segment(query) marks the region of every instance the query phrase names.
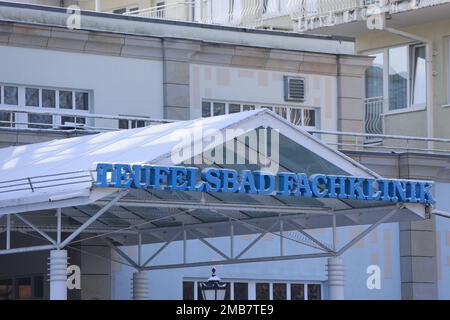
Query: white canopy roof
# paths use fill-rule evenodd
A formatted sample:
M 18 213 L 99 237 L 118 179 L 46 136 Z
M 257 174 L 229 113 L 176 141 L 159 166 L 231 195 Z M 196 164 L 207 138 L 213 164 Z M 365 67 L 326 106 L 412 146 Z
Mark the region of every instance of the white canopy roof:
M 269 110 L 262 109 L 242 113 L 202 119 L 178 122 L 137 129 L 98 134 L 29 145 L 0 149 L 0 215 L 15 213 L 64 208 L 69 212 L 71 207 L 92 205 L 116 192 L 118 190 L 95 188 L 94 164 L 101 162 L 118 163 L 138 163 L 178 165 L 172 161 L 171 153 L 174 148 L 185 143 L 194 144 L 203 139 L 208 144 L 202 144 L 202 152 L 226 142 L 220 141 L 210 142 L 208 131 L 213 130 L 239 129 L 247 132 L 262 127 L 276 128 L 285 139 L 281 146 L 280 168 L 296 172 L 305 166 L 309 168 L 326 168 L 331 173 L 363 177 L 380 178 L 377 174 L 327 145 L 304 130 L 290 123 Z M 388 210 L 383 204 L 359 204 L 330 199 L 307 203 L 298 203 L 291 199 L 276 199 L 276 204 L 320 206 L 332 207 L 337 210 L 354 210 L 355 214 L 367 214 L 367 220 L 362 219 L 358 220 L 352 219 L 342 220 L 342 224 L 363 224 L 377 218 Z M 389 221 L 397 221 L 405 219 L 421 219 L 426 215 L 423 205 L 410 205 L 411 214 L 394 217 Z M 238 197 L 229 199 L 224 195 L 219 195 L 213 199 L 225 202 L 234 202 Z M 319 220 L 310 227 L 322 227 L 329 226 L 329 220 Z M 239 133 L 233 134 L 224 135 L 228 141 L 237 138 Z M 186 135 L 191 135 L 195 140 L 185 140 Z M 269 198 L 260 196 L 262 200 L 272 202 Z M 368 214 L 376 209 L 379 205 L 378 213 Z M 250 201 L 249 197 L 244 202 Z

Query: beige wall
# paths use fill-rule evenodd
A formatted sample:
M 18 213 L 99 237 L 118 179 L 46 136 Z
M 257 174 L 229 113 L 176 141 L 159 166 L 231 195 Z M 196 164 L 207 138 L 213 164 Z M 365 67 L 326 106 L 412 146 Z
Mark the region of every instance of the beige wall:
M 450 103 L 449 93 L 449 84 L 448 80 L 449 76 L 449 64 L 448 41 L 450 34 L 450 19 L 412 26 L 404 29 L 403 30 L 432 40 L 434 52 L 433 60 L 434 82 L 434 125 L 435 137 L 446 138 L 450 138 L 450 108 L 442 107 Z M 426 116 L 425 112 L 407 112 L 400 115 L 386 116 L 386 133 L 394 133 L 420 136 L 426 134 Z M 367 51 L 412 42 L 406 39 L 384 32 L 376 32 L 374 31 L 357 37 L 356 47 L 359 54 Z

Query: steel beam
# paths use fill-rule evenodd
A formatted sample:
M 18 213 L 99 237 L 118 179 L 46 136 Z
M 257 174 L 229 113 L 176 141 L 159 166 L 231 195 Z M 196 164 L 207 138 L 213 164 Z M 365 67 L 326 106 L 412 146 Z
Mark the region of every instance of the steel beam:
M 27 219 L 23 217 L 18 214 L 15 214 L 15 216 L 43 237 L 47 240 L 54 245 L 58 244 L 57 243 L 57 242 L 46 233 L 42 231 Z
M 209 261 L 192 263 L 188 263 L 168 265 L 164 265 L 152 266 L 143 268 L 143 270 L 157 270 L 176 269 L 209 266 L 224 265 L 239 264 L 252 263 L 267 262 L 278 261 L 299 260 L 304 259 L 325 258 L 334 256 L 332 253 L 317 253 L 315 254 L 309 254 L 297 255 L 285 256 L 265 257 L 257 258 L 237 259 L 233 259 L 217 261 Z
M 45 245 L 43 246 L 39 246 L 29 247 L 19 248 L 4 250 L 0 250 L 0 255 L 4 255 L 22 253 L 33 252 L 40 251 L 44 251 L 56 249 L 56 246 L 54 245 Z
M 123 197 L 129 192 L 127 191 L 123 192 L 119 192 L 118 195 L 102 208 L 95 214 L 90 218 L 81 226 L 74 232 L 65 239 L 59 246 L 59 248 L 62 248 L 66 246 L 82 232 L 87 228 L 99 218 L 113 206 Z
M 160 201 L 145 201 L 125 200 L 115 203 L 116 206 L 142 207 L 161 208 L 191 209 L 195 210 L 199 209 L 206 210 L 234 211 L 255 212 L 294 214 L 312 214 L 310 213 L 329 215 L 330 213 L 330 208 L 320 207 L 322 208 L 312 207 L 275 206 L 262 204 L 254 204 L 251 205 L 247 204 L 225 203 L 207 203 L 188 201 L 172 201 L 168 200 Z M 95 203 L 99 205 L 106 205 L 108 202 L 101 200 Z
M 177 239 L 182 232 L 183 231 L 180 231 L 174 235 L 170 240 L 165 243 L 149 258 L 141 265 L 144 267 L 146 266 L 152 261 L 166 248 L 174 241 Z
M 332 252 L 332 250 L 327 246 L 306 232 L 303 227 L 299 224 L 289 219 L 286 220 L 286 221 L 297 229 L 297 231 L 310 240 L 315 244 L 321 248 L 316 248 L 319 249 L 320 249 L 326 252 Z
M 123 258 L 132 266 L 136 269 L 139 269 L 140 266 L 132 259 L 121 250 L 114 245 L 109 239 L 105 238 L 101 238 L 108 246 Z
M 225 259 L 230 259 L 230 257 L 228 256 L 222 251 L 213 245 L 204 238 L 199 232 L 195 230 L 191 230 L 191 234 L 192 233 L 197 236 L 199 241 L 200 241 Z
M 341 255 L 349 249 L 355 244 L 367 235 L 381 224 L 392 217 L 399 209 L 400 208 L 395 208 L 389 213 L 383 217 L 381 219 L 361 233 L 352 240 L 346 245 L 338 251 L 337 251 L 336 255 L 339 256 Z
M 241 257 L 248 251 L 258 242 L 268 233 L 279 223 L 277 222 L 274 224 L 264 232 L 261 234 L 254 240 L 245 248 L 241 251 L 241 253 L 237 255 L 235 259 L 237 260 Z

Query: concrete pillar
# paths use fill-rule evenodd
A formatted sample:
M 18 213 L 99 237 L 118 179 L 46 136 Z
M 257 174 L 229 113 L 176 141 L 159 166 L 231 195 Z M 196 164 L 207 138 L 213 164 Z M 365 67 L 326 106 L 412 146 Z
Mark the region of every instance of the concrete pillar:
M 329 300 L 344 300 L 344 283 L 345 285 L 344 276 L 344 267 L 342 259 L 337 257 L 332 258 L 328 258 L 328 263 L 327 267 L 328 275 Z
M 148 276 L 147 272 L 140 271 L 138 272 L 133 273 L 132 286 L 133 300 L 148 300 L 149 293 L 148 286 Z
M 50 273 L 50 300 L 67 300 L 67 266 L 68 256 L 66 250 L 51 250 L 50 253 L 49 267 Z

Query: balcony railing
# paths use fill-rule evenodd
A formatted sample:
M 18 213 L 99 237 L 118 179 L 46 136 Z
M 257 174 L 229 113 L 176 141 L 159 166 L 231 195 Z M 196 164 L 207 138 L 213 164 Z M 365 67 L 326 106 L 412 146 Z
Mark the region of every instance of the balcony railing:
M 59 130 L 68 131 L 68 130 L 86 132 L 100 132 L 113 131 L 121 129 L 129 129 L 173 122 L 169 120 L 156 119 L 144 117 L 120 116 L 85 113 L 74 113 L 58 111 L 53 111 L 31 110 L 19 108 L 7 107 L 0 107 L 0 129 L 7 129 L 46 130 L 55 132 Z
M 326 25 L 345 23 L 365 19 L 369 15 L 379 12 L 394 13 L 432 6 L 449 2 L 448 0 L 282 0 L 278 1 L 248 0 L 238 2 L 202 0 L 181 1 L 124 13 L 126 15 L 134 15 L 152 18 L 195 22 L 199 23 L 254 27 L 270 27 L 270 19 L 282 16 L 289 16 L 298 24 L 296 29 L 317 28 Z
M 382 116 L 384 108 L 384 97 L 372 97 L 374 98 L 369 98 L 365 100 L 365 132 L 371 134 L 383 134 L 383 121 Z
M 370 16 L 382 13 L 393 14 L 442 4 L 449 3 L 449 0 L 298 0 L 304 3 L 300 10 L 292 14 L 293 19 L 297 24 L 296 29 L 299 31 L 305 31 L 339 24 L 365 20 Z

